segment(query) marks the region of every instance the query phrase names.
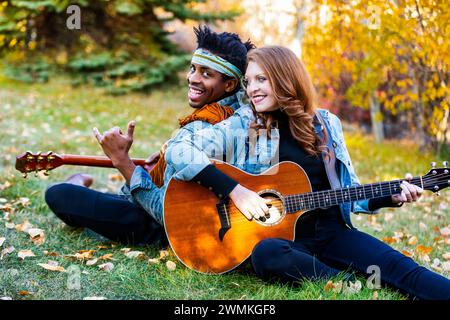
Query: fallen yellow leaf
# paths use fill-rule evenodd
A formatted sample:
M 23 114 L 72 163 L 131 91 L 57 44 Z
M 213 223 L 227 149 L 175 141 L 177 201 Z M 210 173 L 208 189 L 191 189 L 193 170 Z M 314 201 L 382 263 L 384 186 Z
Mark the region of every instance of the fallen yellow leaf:
M 414 245 L 418 243 L 418 241 L 417 237 L 413 236 L 409 238 L 408 243 L 410 245 Z
M 23 260 L 28 257 L 35 257 L 34 253 L 30 250 L 20 250 L 18 253 L 18 257 Z
M 159 253 L 160 255 L 159 259 L 164 259 L 164 258 L 169 256 L 169 252 L 166 250 L 160 250 Z
M 395 243 L 398 241 L 395 238 L 391 237 L 385 237 L 382 239 L 385 243 L 390 244 Z
M 53 261 L 49 261 L 47 264 L 39 263 L 38 265 L 47 270 L 50 271 L 65 272 L 65 271 L 64 267 L 58 265 L 58 263 Z
M 22 296 L 30 295 L 30 293 L 28 291 L 24 290 L 23 290 L 18 293 L 18 294 Z
M 433 249 L 432 247 L 427 247 L 423 245 L 418 245 L 416 248 L 416 252 L 420 255 L 427 255 L 431 253 Z
M 16 225 L 15 228 L 17 231 L 24 232 L 28 232 L 29 228 L 30 229 L 34 227 L 28 222 L 30 221 L 26 220 L 20 224 Z
M 115 260 L 111 257 L 113 257 L 113 254 L 106 254 L 102 256 L 98 259 L 101 260 Z
M 402 250 L 401 253 L 408 257 L 412 257 L 413 255 L 414 254 L 406 250 Z

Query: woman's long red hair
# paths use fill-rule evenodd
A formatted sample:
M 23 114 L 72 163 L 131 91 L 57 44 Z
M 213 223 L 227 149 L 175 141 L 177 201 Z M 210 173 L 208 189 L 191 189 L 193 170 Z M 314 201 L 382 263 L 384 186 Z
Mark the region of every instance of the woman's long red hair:
M 324 144 L 315 133 L 313 122 L 315 111 L 317 104 L 316 99 L 316 92 L 310 77 L 304 65 L 295 55 L 290 49 L 278 46 L 267 46 L 251 50 L 248 54 L 248 62 L 255 62 L 262 69 L 269 80 L 276 103 L 280 106 L 281 111 L 285 113 L 288 117 L 290 131 L 292 135 L 299 144 L 306 152 L 312 155 L 318 155 L 324 148 Z M 258 117 L 262 119 L 262 125 L 253 124 L 253 127 L 265 128 L 270 132 L 271 125 L 275 120 L 270 112 L 257 114 Z M 324 134 L 324 141 L 327 139 Z

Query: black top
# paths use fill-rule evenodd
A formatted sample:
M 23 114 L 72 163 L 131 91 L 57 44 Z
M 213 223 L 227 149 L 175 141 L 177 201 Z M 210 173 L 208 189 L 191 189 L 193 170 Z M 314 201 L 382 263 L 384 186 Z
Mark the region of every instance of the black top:
M 287 116 L 279 111 L 273 112 L 278 122 L 278 126 L 280 135 L 279 152 L 279 161 L 290 161 L 298 164 L 304 169 L 311 183 L 312 191 L 319 191 L 331 189 L 324 164 L 322 158 L 318 156 L 307 154 L 291 134 L 288 123 Z M 207 187 L 215 193 L 221 199 L 228 196 L 230 192 L 234 189 L 238 182 L 223 173 L 212 165 L 208 165 L 192 179 Z M 373 210 L 384 207 L 394 206 L 391 200 L 391 196 L 378 198 L 369 200 L 369 210 Z M 339 213 L 339 206 L 336 205 L 324 210 L 330 213 Z M 315 209 L 318 211 L 322 211 L 325 209 Z

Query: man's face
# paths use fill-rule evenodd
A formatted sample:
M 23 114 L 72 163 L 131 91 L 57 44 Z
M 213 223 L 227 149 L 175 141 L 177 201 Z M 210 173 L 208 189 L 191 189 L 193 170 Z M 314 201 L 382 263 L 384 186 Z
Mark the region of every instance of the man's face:
M 217 71 L 202 65 L 192 63 L 187 75 L 188 87 L 188 97 L 190 106 L 194 108 L 200 108 L 207 104 L 217 101 L 224 95 L 233 91 L 237 82 L 235 79 L 228 80 L 224 80 L 222 74 Z

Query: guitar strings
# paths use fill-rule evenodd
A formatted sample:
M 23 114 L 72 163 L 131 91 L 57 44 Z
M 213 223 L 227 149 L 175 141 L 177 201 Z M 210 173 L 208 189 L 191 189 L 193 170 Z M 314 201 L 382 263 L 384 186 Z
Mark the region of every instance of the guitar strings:
M 323 193 L 333 191 L 333 189 L 328 190 L 313 192 L 311 192 L 297 195 L 304 196 L 308 194 L 311 194 L 312 201 L 307 199 L 303 200 L 299 200 L 291 196 L 297 196 L 295 195 L 288 195 L 292 198 L 287 199 L 286 203 L 286 207 L 288 206 L 287 202 L 289 201 L 291 205 L 299 205 L 304 202 L 305 204 L 314 202 L 315 205 L 317 199 L 320 206 L 319 193 Z M 447 173 L 443 173 L 432 176 L 423 178 L 417 177 L 410 180 L 410 182 L 422 182 L 425 186 L 425 183 L 434 184 L 440 180 L 439 177 L 444 176 L 449 174 Z M 225 214 L 225 208 L 228 214 L 235 214 L 240 213 L 242 216 L 242 218 L 237 218 L 233 221 L 246 221 L 251 222 L 253 220 L 248 220 L 241 212 L 241 211 L 234 206 L 232 207 L 228 204 L 226 208 L 222 207 L 218 209 L 221 214 Z M 354 189 L 363 186 L 353 186 L 344 192 L 350 193 L 350 197 L 358 194 L 358 192 Z M 391 188 L 390 184 L 381 187 L 381 194 L 385 191 L 391 192 Z M 285 206 L 281 205 L 275 205 L 271 206 L 282 212 Z M 397 183 L 402 180 L 394 180 L 387 183 Z M 341 192 L 346 189 L 335 189 Z M 312 194 L 317 193 L 317 198 Z M 334 204 L 331 204 L 331 206 L 338 205 L 338 203 Z M 350 202 L 358 201 L 359 200 L 347 201 Z M 303 210 L 308 210 L 308 208 L 304 208 Z M 281 202 L 281 200 L 277 200 L 277 202 Z M 381 183 L 386 184 L 386 181 Z M 349 189 L 353 187 L 353 190 Z M 297 211 L 301 211 L 301 209 Z

